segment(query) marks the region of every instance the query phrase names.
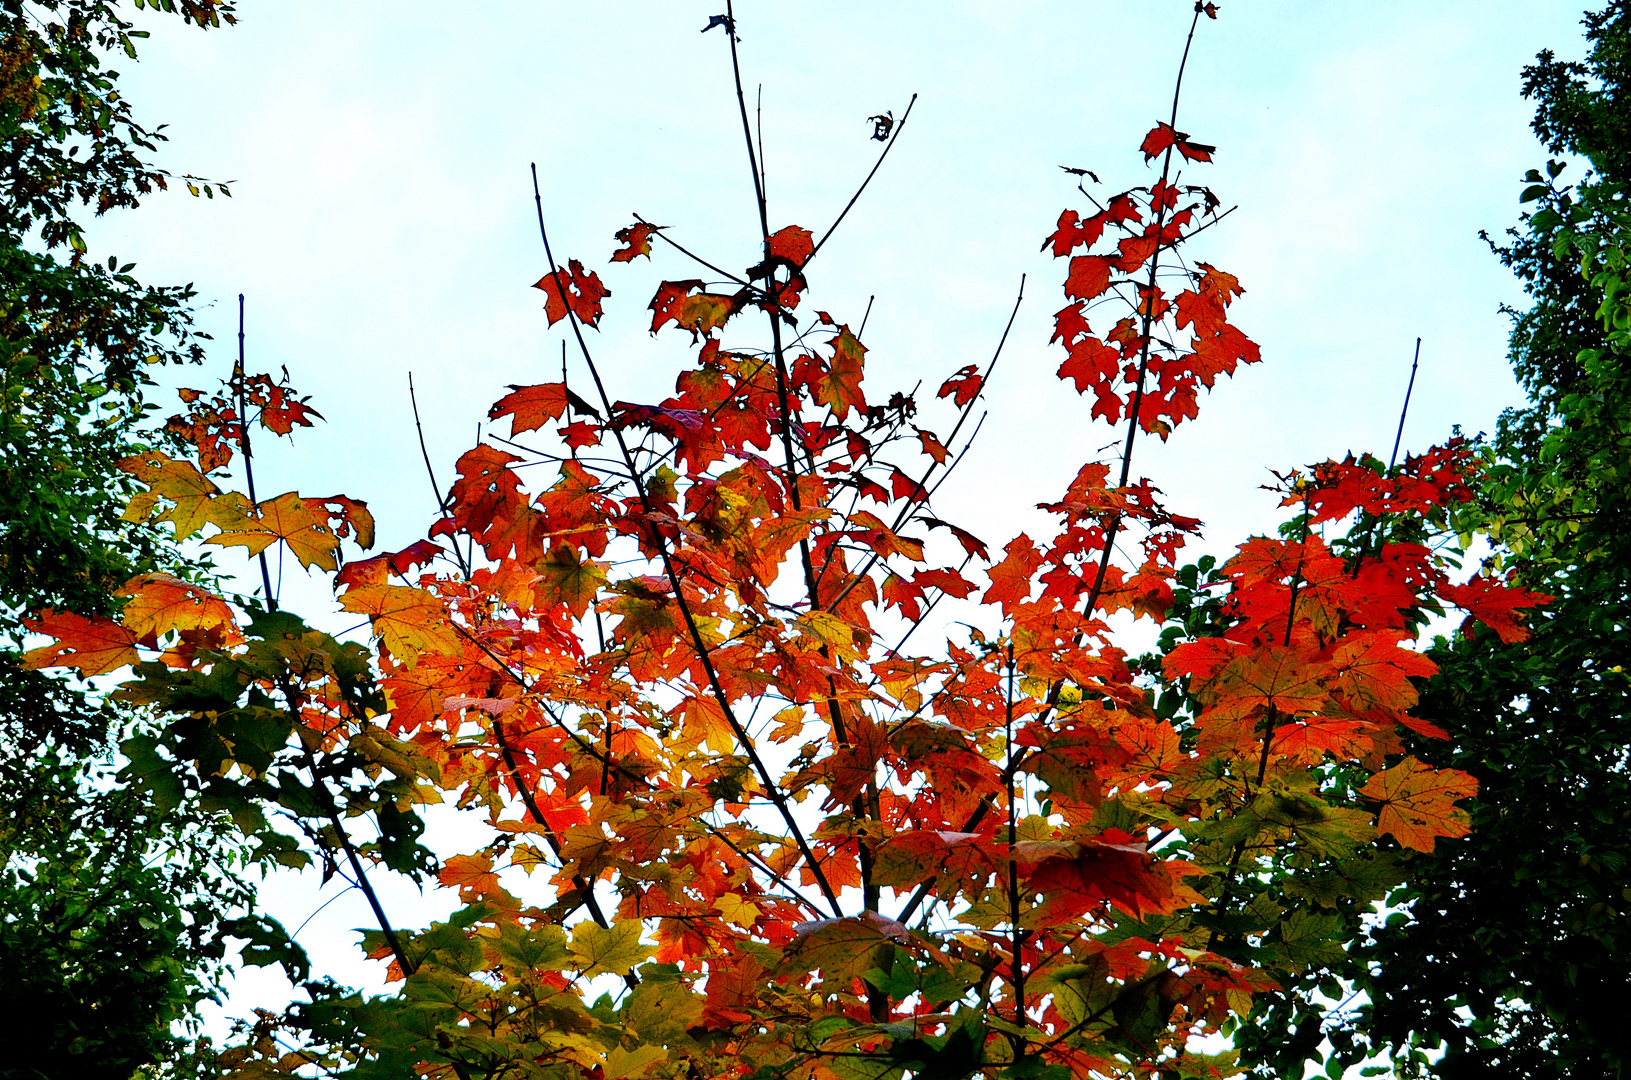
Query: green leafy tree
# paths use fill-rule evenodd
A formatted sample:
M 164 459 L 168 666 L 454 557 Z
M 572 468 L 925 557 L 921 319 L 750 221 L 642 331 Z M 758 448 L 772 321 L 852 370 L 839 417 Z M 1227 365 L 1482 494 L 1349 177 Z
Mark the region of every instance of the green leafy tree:
M 171 178 L 145 161 L 163 135 L 137 123 L 108 63 L 112 55 L 133 55 L 142 34 L 109 2 L 4 0 L 0 5 L 0 603 L 11 611 L 46 606 L 107 606 L 107 594 L 134 572 L 176 562 L 157 530 L 119 521 L 131 488 L 115 465 L 144 437 L 146 366 L 199 359 L 203 352 L 189 315 L 190 287 L 144 285 L 114 258 L 88 262 L 82 228 L 85 214 L 132 207 Z M 184 20 L 204 28 L 233 17 L 229 6 L 202 0 L 179 5 Z M 189 187 L 213 193 L 220 188 L 184 178 Z
M 1533 128 L 1556 159 L 1527 175 L 1521 199 L 1532 207 L 1496 254 L 1523 280 L 1533 305 L 1515 316 L 1509 355 L 1528 402 L 1506 413 L 1487 449 L 1487 471 L 1480 498 L 1457 521 L 1464 537 L 1482 533 L 1495 545 L 1492 567 L 1555 599 L 1533 618 L 1534 637 L 1513 642 L 1486 631 L 1441 642 L 1430 654 L 1441 671 L 1423 687 L 1422 713 L 1451 732 L 1450 742 L 1423 740 L 1411 749 L 1425 761 L 1466 770 L 1480 781 L 1471 834 L 1405 860 L 1411 882 L 1389 897 L 1395 911 L 1326 972 L 1306 975 L 1281 996 L 1260 998 L 1257 1022 L 1243 1037 L 1262 1075 L 1301 1075 L 1305 1061 L 1324 1058 L 1332 1073 L 1372 1055 L 1388 1055 L 1403 1074 L 1446 1077 L 1622 1077 L 1629 1056 L 1624 1016 L 1631 1003 L 1631 892 L 1627 888 L 1631 849 L 1631 699 L 1626 664 L 1631 655 L 1631 268 L 1631 217 L 1625 195 L 1631 176 L 1631 6 L 1619 1 L 1584 19 L 1591 50 L 1585 62 L 1562 62 L 1546 51 L 1525 71 L 1524 94 L 1538 104 Z M 1590 172 L 1574 186 L 1564 184 L 1565 154 L 1584 158 Z M 1328 1009 L 1331 1002 L 1351 993 L 1347 1008 Z
M 259 923 L 226 917 L 253 897 L 234 869 L 238 848 L 196 802 L 170 805 L 115 780 L 111 746 L 140 716 L 95 703 L 82 689 L 14 666 L 25 612 L 49 607 L 112 610 L 118 584 L 142 572 L 200 573 L 156 527 L 120 520 L 132 489 L 117 461 L 168 436 L 154 425 L 144 393 L 150 365 L 199 360 L 203 344 L 190 319 L 191 288 L 145 285 L 115 258 L 92 262 L 82 230 L 88 216 L 134 205 L 177 180 L 148 162 L 163 134 L 140 125 L 119 89 L 114 59 L 132 58 L 142 33 L 113 2 L 3 0 L 0 4 L 0 799 L 9 811 L 0 828 L 0 960 L 7 973 L 0 1000 L 11 1038 L 0 1077 L 126 1077 L 176 1056 L 174 1028 L 210 990 L 230 930 L 259 937 Z M 232 6 L 209 0 L 147 3 L 201 29 L 233 21 Z M 199 195 L 226 191 L 193 178 L 178 178 Z

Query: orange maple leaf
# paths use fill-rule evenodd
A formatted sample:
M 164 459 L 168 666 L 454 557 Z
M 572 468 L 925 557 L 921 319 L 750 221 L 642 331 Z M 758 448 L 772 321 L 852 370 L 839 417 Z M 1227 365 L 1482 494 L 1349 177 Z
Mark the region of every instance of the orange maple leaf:
M 164 573 L 153 573 L 132 579 L 117 591 L 116 595 L 130 598 L 121 611 L 121 619 L 126 629 L 139 639 L 156 637 L 174 630 L 205 629 L 236 625 L 232 612 L 223 599 L 201 587 Z
M 1032 587 L 1032 576 L 1046 558 L 1026 534 L 1022 533 L 1004 547 L 1005 558 L 986 571 L 991 582 L 982 599 L 986 603 L 999 603 L 1005 616 L 1012 616 L 1015 607 L 1029 597 Z
M 795 226 L 788 226 L 771 235 L 766 241 L 766 259 L 784 259 L 795 269 L 801 269 L 814 251 L 813 236 L 812 231 Z
M 932 457 L 937 465 L 942 464 L 950 457 L 950 450 L 942 444 L 938 437 L 933 433 L 913 426 L 913 430 L 920 442 L 924 453 Z
M 461 899 L 472 900 L 480 896 L 492 896 L 503 891 L 493 867 L 493 859 L 487 855 L 456 855 L 447 859 L 436 876 L 441 885 L 460 888 Z
M 445 607 L 439 599 L 423 589 L 390 585 L 356 585 L 346 590 L 338 600 L 343 610 L 370 615 L 374 632 L 389 653 L 411 666 L 423 651 L 456 656 L 462 649 L 460 637 L 447 618 Z
M 1407 757 L 1397 765 L 1373 776 L 1360 790 L 1360 794 L 1379 803 L 1378 833 L 1393 835 L 1403 847 L 1431 853 L 1437 837 L 1456 838 L 1470 833 L 1470 816 L 1454 802 L 1476 794 L 1478 781 L 1467 773 L 1452 769 L 1432 769 L 1413 757 Z
M 512 421 L 512 435 L 542 428 L 546 424 L 561 418 L 566 413 L 569 402 L 566 383 L 555 382 L 526 386 L 510 384 L 509 388 L 512 392 L 494 404 L 489 411 L 489 419 L 496 419 L 508 415 Z
M 86 676 L 105 674 L 137 662 L 140 658 L 135 648 L 139 638 L 131 630 L 106 617 L 86 617 L 70 612 L 58 612 L 47 608 L 36 618 L 23 620 L 29 630 L 56 638 L 54 643 L 25 652 L 20 666 L 32 670 L 57 667 L 74 668 Z

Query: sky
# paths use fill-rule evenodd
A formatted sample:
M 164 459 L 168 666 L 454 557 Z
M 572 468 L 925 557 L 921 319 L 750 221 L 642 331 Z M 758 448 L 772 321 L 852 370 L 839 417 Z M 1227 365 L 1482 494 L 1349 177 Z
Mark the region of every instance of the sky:
M 723 31 L 699 32 L 724 2 L 484 3 L 244 1 L 238 27 L 202 34 L 150 16 L 140 63 L 116 63 L 138 116 L 169 125 L 161 165 L 232 184 L 232 199 L 161 196 L 88 230 L 92 254 L 136 261 L 145 281 L 195 283 L 201 326 L 216 337 L 209 370 L 157 373 L 169 385 L 207 386 L 230 372 L 238 292 L 246 294 L 249 368 L 288 372 L 328 422 L 288 443 L 256 442 L 257 488 L 366 498 L 379 519 L 381 548 L 396 550 L 422 535 L 434 512 L 406 389 L 412 372 L 430 456 L 443 486 L 505 386 L 558 379 L 561 329 L 547 330 L 535 282 L 545 271 L 527 166 L 536 162 L 554 251 L 596 270 L 612 292 L 595 348 L 613 398 L 654 402 L 670 394 L 686 337 L 649 335 L 645 307 L 659 280 L 700 275 L 674 253 L 611 267 L 612 234 L 639 214 L 733 272 L 757 262 L 758 225 Z M 1454 0 L 1352 4 L 1235 0 L 1199 26 L 1184 80 L 1178 127 L 1219 152 L 1184 175 L 1238 209 L 1194 244 L 1193 256 L 1236 274 L 1248 290 L 1230 317 L 1262 347 L 1264 361 L 1222 384 L 1167 444 L 1141 442 L 1133 469 L 1166 490 L 1171 509 L 1207 521 L 1206 551 L 1221 552 L 1277 523 L 1270 472 L 1366 449 L 1385 457 L 1392 444 L 1417 336 L 1423 345 L 1402 449 L 1419 453 L 1461 428 L 1491 431 L 1501 410 L 1522 401 L 1505 364 L 1506 305 L 1523 294 L 1478 236 L 1515 222 L 1521 175 L 1547 158 L 1530 133 L 1518 72 L 1543 47 L 1572 59 L 1583 53 L 1575 3 Z M 997 544 L 1046 522 L 1034 504 L 1059 497 L 1078 467 L 1116 437 L 1054 373 L 1064 354 L 1048 344 L 1066 265 L 1037 250 L 1063 208 L 1087 208 L 1060 165 L 1093 169 L 1107 195 L 1156 178 L 1135 148 L 1167 111 L 1192 5 L 1174 0 L 864 3 L 744 0 L 735 8 L 750 109 L 760 100 L 771 223 L 825 231 L 877 158 L 870 116 L 915 105 L 884 166 L 813 267 L 808 304 L 856 327 L 868 305 L 869 391 L 935 385 L 962 365 L 989 361 L 1024 275 L 1025 299 L 985 399 L 988 415 L 972 453 L 936 498 L 936 512 Z M 323 911 L 300 935 L 323 959 L 346 957 L 366 916 L 351 896 Z M 333 894 L 299 878 L 267 892 L 291 929 Z M 289 578 L 284 599 L 327 611 L 327 585 Z M 239 1014 L 273 983 L 247 978 L 228 1009 Z M 379 977 L 376 968 L 333 959 L 341 977 Z

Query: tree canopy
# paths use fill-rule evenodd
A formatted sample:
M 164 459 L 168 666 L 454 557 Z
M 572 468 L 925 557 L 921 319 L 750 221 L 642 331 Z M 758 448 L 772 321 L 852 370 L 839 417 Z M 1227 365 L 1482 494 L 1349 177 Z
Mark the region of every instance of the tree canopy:
M 561 339 L 560 381 L 518 374 L 445 489 L 423 453 L 439 506 L 420 541 L 376 554 L 374 515 L 356 495 L 257 492 L 266 441 L 322 419 L 290 383 L 237 366 L 218 388 L 188 389 L 162 427 L 144 393 L 149 365 L 201 357 L 186 289 L 146 287 L 116 260 L 90 261 L 80 217 L 126 207 L 176 181 L 210 197 L 226 189 L 148 165 L 158 134 L 136 123 L 107 64 L 141 38 L 113 3 L 5 1 L 6 291 L 1 311 L 8 448 L 0 576 L 22 662 L 5 666 L 0 792 L 20 809 L 0 837 L 7 1009 L 40 1033 L 5 1075 L 150 1075 L 752 1080 L 1294 1076 L 1388 1058 L 1401 1073 L 1578 1077 L 1623 1068 L 1625 791 L 1626 361 L 1631 339 L 1622 88 L 1631 24 L 1622 4 L 1586 20 L 1593 53 L 1579 65 L 1543 53 L 1525 81 L 1550 152 L 1591 163 L 1575 185 L 1559 159 L 1525 178 L 1526 217 L 1498 251 L 1535 300 L 1514 318 L 1512 361 L 1530 398 L 1487 439 L 1459 435 L 1402 461 L 1361 453 L 1275 472 L 1281 526 L 1185 565 L 1201 527 L 1141 475 L 1150 439 L 1183 438 L 1210 390 L 1266 358 L 1230 310 L 1247 287 L 1203 250 L 1228 213 L 1203 178 L 1223 136 L 1182 130 L 1182 77 L 1219 8 L 1196 2 L 1170 97 L 1123 169 L 1071 169 L 1081 199 L 1037 230 L 1059 269 L 1057 384 L 1112 441 L 1041 507 L 1048 524 L 1012 536 L 943 517 L 935 497 L 969 452 L 1014 323 L 991 327 L 990 361 L 947 368 L 926 387 L 880 386 L 861 317 L 820 308 L 824 250 L 850 211 L 809 228 L 772 217 L 732 5 L 704 26 L 735 83 L 730 132 L 753 180 L 751 250 L 725 252 L 714 225 L 606 222 L 606 263 L 555 250 L 535 169 L 541 330 Z M 341 986 L 255 905 L 239 866 L 317 868 L 366 899 L 362 952 L 383 964 L 385 987 Z M 248 942 L 237 963 L 282 966 L 302 1000 L 262 1008 L 183 1060 L 175 1030 L 210 989 L 232 938 Z M 613 395 L 597 330 L 632 313 L 673 356 L 673 387 Z M 325 579 L 355 627 L 291 609 L 272 559 Z M 442 892 L 453 914 L 423 925 L 391 908 L 383 875 Z M 872 118 L 878 155 L 852 206 L 908 130 L 915 98 Z M 239 550 L 260 596 L 237 596 L 196 552 Z M 234 20 L 231 5 L 161 1 L 154 7 L 203 28 Z M 1158 644 L 1133 656 L 1129 624 Z

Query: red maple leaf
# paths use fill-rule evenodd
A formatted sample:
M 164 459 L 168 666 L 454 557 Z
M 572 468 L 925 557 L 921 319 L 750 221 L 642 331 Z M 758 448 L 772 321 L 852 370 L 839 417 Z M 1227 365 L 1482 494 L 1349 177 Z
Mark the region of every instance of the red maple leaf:
M 1078 393 L 1084 393 L 1090 388 L 1095 388 L 1113 383 L 1120 373 L 1120 351 L 1089 336 L 1074 343 L 1066 360 L 1059 368 L 1057 374 L 1060 379 L 1070 378 L 1075 382 Z
M 1051 245 L 1055 258 L 1067 255 L 1078 246 L 1090 246 L 1100 238 L 1108 221 L 1109 215 L 1107 211 L 1093 215 L 1083 221 L 1076 210 L 1066 210 L 1060 215 L 1055 232 L 1043 241 L 1042 250 L 1047 250 Z
M 795 269 L 801 269 L 814 251 L 813 236 L 810 230 L 794 226 L 788 226 L 767 237 L 765 250 L 767 259 L 784 259 Z
M 637 256 L 650 257 L 651 244 L 650 236 L 662 228 L 645 222 L 639 222 L 616 232 L 615 239 L 623 243 L 624 247 L 613 252 L 610 262 L 630 262 Z
M 1110 286 L 1111 270 L 1119 260 L 1120 256 L 1089 256 L 1073 256 L 1064 288 L 1066 296 L 1079 300 L 1090 300 L 1104 293 Z
M 1167 123 L 1158 123 L 1157 127 L 1149 132 L 1140 148 L 1148 161 L 1171 148 L 1176 148 L 1185 159 L 1193 161 L 1210 162 L 1214 147 L 1189 142 L 1187 134 L 1175 130 Z
M 1161 154 L 1176 144 L 1179 140 L 1179 134 L 1169 125 L 1163 122 L 1159 124 L 1147 134 L 1140 148 L 1148 161 Z
M 566 268 L 557 268 L 553 273 L 547 274 L 532 286 L 546 293 L 546 313 L 550 326 L 567 317 L 569 312 L 582 322 L 595 328 L 602 313 L 601 300 L 610 294 L 595 273 L 586 271 L 579 260 L 571 259 Z
M 890 479 L 892 493 L 895 499 L 909 499 L 915 502 L 926 502 L 929 497 L 928 491 L 918 482 L 909 477 L 897 467 L 892 469 Z
M 945 528 L 952 532 L 967 554 L 985 559 L 989 558 L 987 545 L 975 535 L 960 527 L 940 519 L 928 517 L 918 518 L 931 528 Z
M 584 421 L 575 421 L 559 429 L 559 434 L 568 447 L 575 450 L 598 443 L 601 429 L 597 426 Z
M 942 384 L 936 396 L 940 399 L 951 395 L 957 407 L 962 408 L 967 406 L 979 392 L 983 383 L 983 379 L 975 365 L 968 365 L 962 368 Z
M 1470 616 L 1494 630 L 1502 642 L 1508 644 L 1525 640 L 1530 636 L 1530 631 L 1518 622 L 1517 610 L 1551 603 L 1554 598 L 1548 595 L 1503 583 L 1487 577 L 1477 577 L 1463 585 L 1443 585 L 1438 590 L 1440 595 L 1468 612 Z

